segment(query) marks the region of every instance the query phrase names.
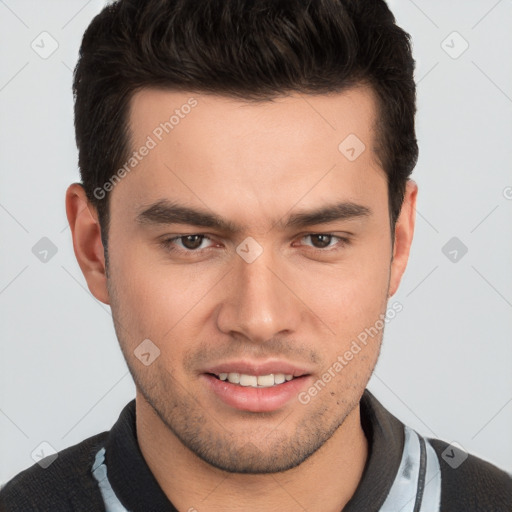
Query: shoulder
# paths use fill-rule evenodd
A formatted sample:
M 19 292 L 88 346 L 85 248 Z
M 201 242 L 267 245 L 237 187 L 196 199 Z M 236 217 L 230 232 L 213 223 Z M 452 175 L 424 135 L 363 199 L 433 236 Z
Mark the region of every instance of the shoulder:
M 100 449 L 109 432 L 103 432 L 65 449 L 57 453 L 57 458 L 45 468 L 44 459 L 18 474 L 5 484 L 0 490 L 0 512 L 6 512 L 24 510 L 30 510 L 35 512 L 69 510 L 104 510 L 103 501 L 96 481 L 91 471 L 96 452 Z
M 482 511 L 493 512 L 510 512 L 512 508 L 512 476 L 494 465 L 475 456 L 467 453 L 443 441 L 436 439 L 427 439 L 438 456 L 441 473 L 441 511 L 458 512 Z

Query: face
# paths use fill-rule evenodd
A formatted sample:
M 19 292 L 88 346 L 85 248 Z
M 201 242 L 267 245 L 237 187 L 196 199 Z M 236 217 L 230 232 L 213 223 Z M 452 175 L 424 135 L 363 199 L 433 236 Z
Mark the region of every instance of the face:
M 266 102 L 251 103 L 209 95 L 143 89 L 133 97 L 131 108 L 132 147 L 139 155 L 111 192 L 110 207 L 108 296 L 120 345 L 141 396 L 182 444 L 211 465 L 231 472 L 270 473 L 295 467 L 324 445 L 356 408 L 378 358 L 382 331 L 354 349 L 357 336 L 383 319 L 389 295 L 394 292 L 403 270 L 399 258 L 393 261 L 386 176 L 375 156 L 373 127 L 377 105 L 370 89 L 358 88 L 340 94 L 315 96 L 293 95 Z

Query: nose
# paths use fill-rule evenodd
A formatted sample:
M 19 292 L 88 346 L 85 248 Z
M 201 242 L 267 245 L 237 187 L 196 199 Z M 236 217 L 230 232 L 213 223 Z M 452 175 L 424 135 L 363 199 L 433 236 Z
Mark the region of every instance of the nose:
M 217 325 L 222 332 L 232 335 L 241 335 L 250 342 L 261 343 L 271 339 L 277 335 L 289 334 L 296 331 L 301 318 L 304 312 L 304 306 L 294 293 L 293 288 L 293 277 L 290 269 L 286 270 L 285 265 L 277 265 L 269 251 L 264 251 L 255 261 L 248 263 L 241 258 L 236 257 L 233 270 L 228 274 L 225 286 L 224 298 L 219 309 L 217 317 Z

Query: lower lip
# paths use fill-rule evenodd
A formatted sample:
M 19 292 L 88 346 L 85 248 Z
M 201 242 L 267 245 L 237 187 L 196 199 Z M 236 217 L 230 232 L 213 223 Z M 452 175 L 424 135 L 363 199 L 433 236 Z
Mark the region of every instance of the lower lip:
M 309 376 L 298 377 L 284 383 L 270 387 L 246 387 L 230 383 L 229 381 L 223 381 L 209 374 L 201 374 L 209 387 L 224 403 L 233 408 L 240 410 L 254 412 L 272 412 L 282 407 L 292 400 L 296 398 L 301 389 L 303 389 L 309 379 Z

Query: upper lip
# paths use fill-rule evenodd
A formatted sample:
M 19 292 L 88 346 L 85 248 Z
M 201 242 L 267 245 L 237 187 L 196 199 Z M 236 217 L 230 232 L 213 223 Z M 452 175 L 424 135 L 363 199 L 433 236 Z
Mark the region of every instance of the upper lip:
M 233 361 L 220 363 L 207 368 L 200 373 L 208 373 L 218 375 L 221 373 L 236 373 L 256 376 L 260 376 L 272 374 L 280 374 L 291 375 L 297 377 L 310 374 L 310 371 L 305 367 L 282 360 L 269 360 L 261 362 L 246 360 Z

